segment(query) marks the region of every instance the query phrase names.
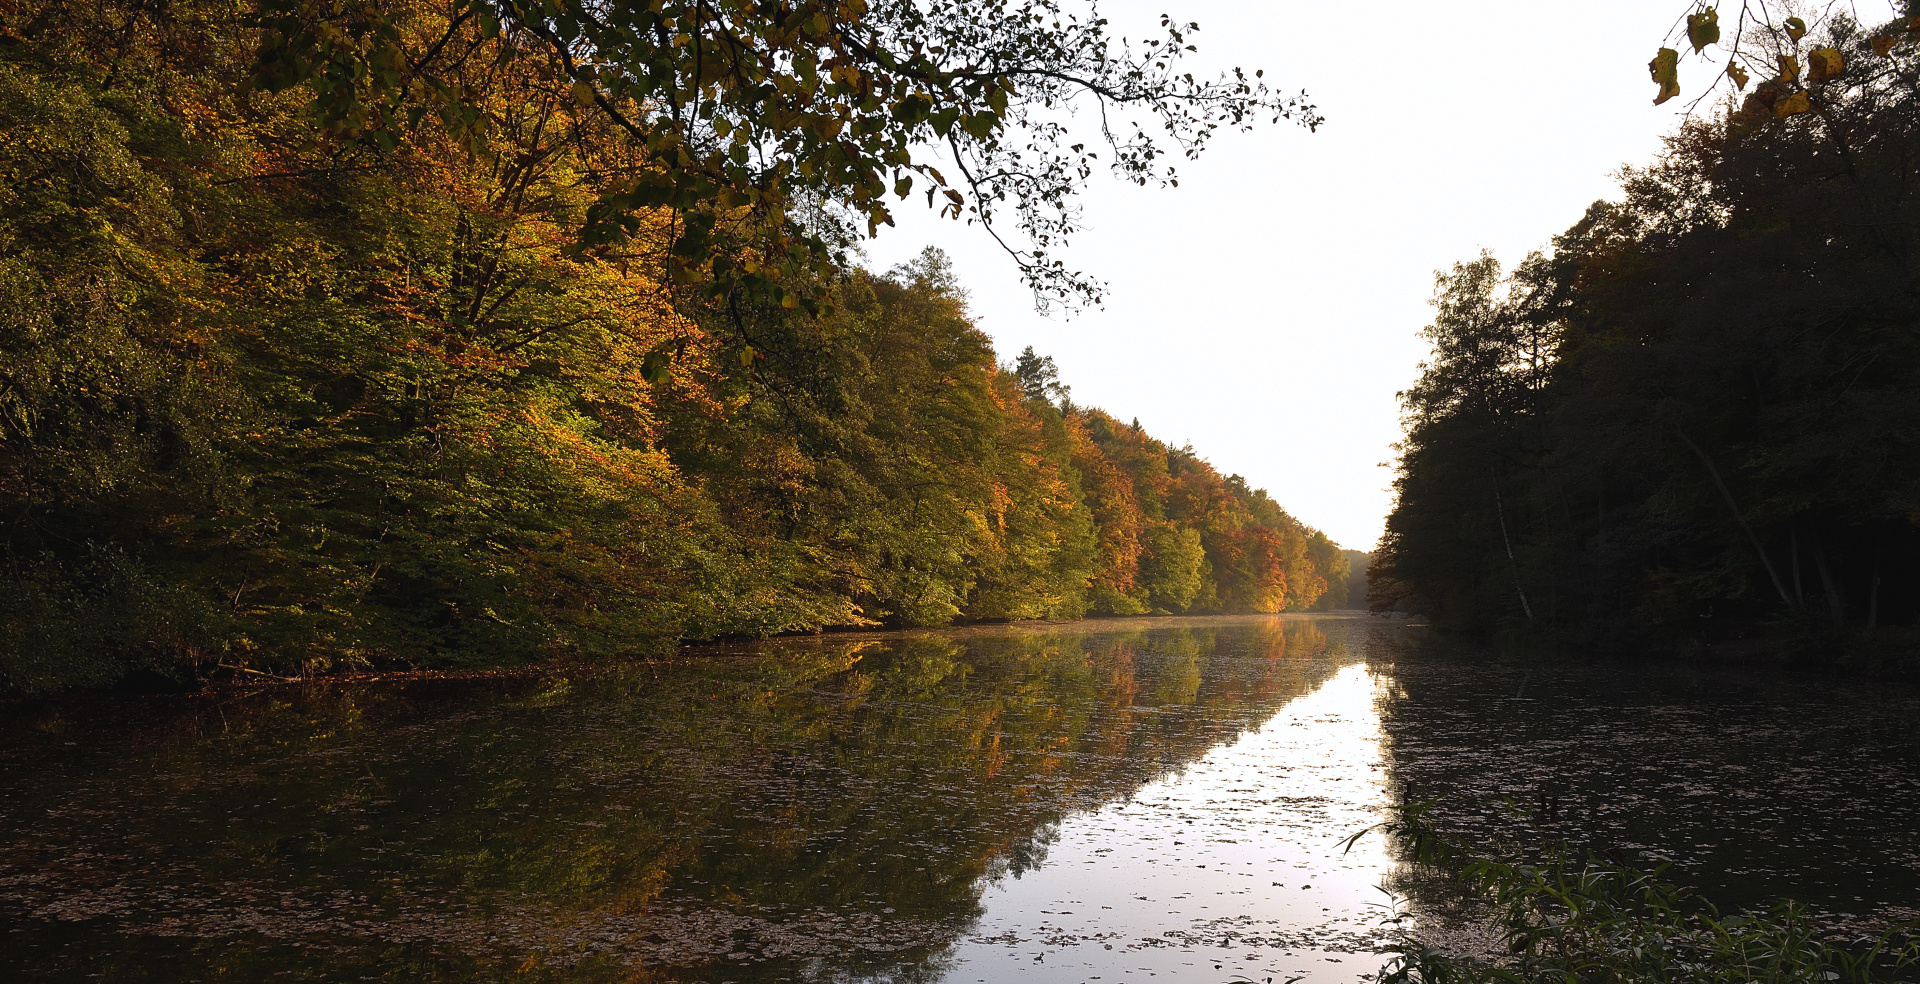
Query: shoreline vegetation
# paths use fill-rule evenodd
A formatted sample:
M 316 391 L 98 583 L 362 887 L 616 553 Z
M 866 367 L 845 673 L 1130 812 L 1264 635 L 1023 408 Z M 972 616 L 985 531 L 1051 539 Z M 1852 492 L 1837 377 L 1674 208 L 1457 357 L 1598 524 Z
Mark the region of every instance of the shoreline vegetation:
M 1912 18 L 1868 25 L 1841 13 L 1783 32 L 1755 26 L 1743 42 L 1777 56 L 1784 72 L 1710 114 L 1686 119 L 1653 163 L 1622 169 L 1620 198 L 1596 203 L 1549 247 L 1506 269 L 1488 253 L 1437 274 L 1430 356 L 1417 382 L 1401 396 L 1406 433 L 1395 479 L 1396 501 L 1376 558 L 1373 599 L 1430 615 L 1442 629 L 1548 640 L 1580 650 L 1749 655 L 1884 674 L 1913 673 L 1920 661 L 1920 335 L 1919 269 L 1920 61 Z M 1802 79 L 1794 53 L 1805 49 L 1824 67 Z
M 921 638 L 962 639 L 984 635 L 1108 633 L 1169 628 L 1197 629 L 1262 620 L 1405 618 L 1399 614 L 1348 608 L 1293 612 L 1211 615 L 1091 615 L 1069 620 L 996 621 L 919 627 L 837 626 L 815 631 L 683 643 L 665 652 L 601 657 L 558 656 L 500 666 L 465 668 L 417 668 L 397 667 L 360 671 L 333 669 L 311 676 L 287 676 L 263 672 L 235 672 L 184 679 L 156 674 L 128 676 L 109 689 L 58 691 L 28 695 L 0 695 L 0 707 L 30 705 L 46 701 L 85 700 L 104 695 L 120 697 L 177 697 L 290 688 L 398 682 L 482 680 L 546 676 L 621 666 L 669 666 L 707 659 L 719 659 L 757 655 L 770 646 L 844 643 L 850 641 L 885 643 Z
M 932 63 L 820 68 L 793 105 L 777 105 L 787 79 L 735 79 L 753 98 L 709 104 L 694 129 L 617 76 L 586 78 L 539 34 L 551 12 L 528 27 L 418 2 L 370 8 L 190 0 L 160 7 L 56 1 L 0 6 L 0 527 L 0 693 L 29 694 L 148 681 L 514 665 L 529 660 L 661 653 L 683 641 L 854 627 L 1111 615 L 1293 611 L 1346 604 L 1351 556 L 1244 481 L 1108 412 L 1073 404 L 1051 360 L 1029 350 L 1006 362 L 969 318 L 964 291 L 937 250 L 886 273 L 856 265 L 857 228 L 885 214 L 864 178 L 844 172 L 850 139 L 911 143 L 944 132 L 988 161 L 1024 106 L 1068 95 L 1023 81 L 1018 94 L 961 80 L 944 109 L 911 95 L 870 107 L 879 85 L 920 86 Z M 1184 129 L 1297 110 L 1253 80 L 1198 82 L 1108 38 L 1104 22 L 994 38 L 1011 63 L 1082 73 L 1124 73 L 1140 110 Z M 759 172 L 727 143 L 752 127 L 800 156 Z M 687 69 L 647 34 L 596 39 Z M 1069 294 L 1078 282 L 1059 269 L 1022 269 Z M 767 44 L 805 47 L 816 43 L 769 22 Z M 913 5 L 884 5 L 861 17 L 932 17 Z M 970 32 L 965 10 L 922 28 Z

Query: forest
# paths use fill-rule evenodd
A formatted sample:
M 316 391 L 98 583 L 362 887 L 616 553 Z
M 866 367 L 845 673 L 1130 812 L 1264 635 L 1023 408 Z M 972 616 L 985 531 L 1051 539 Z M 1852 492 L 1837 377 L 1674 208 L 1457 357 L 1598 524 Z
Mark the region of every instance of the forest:
M 579 45 L 541 46 L 548 20 L 501 24 L 497 6 L 0 2 L 0 522 L 0 691 L 21 695 L 78 687 L 406 668 L 493 667 L 547 657 L 654 653 L 683 641 L 878 626 L 1159 613 L 1270 612 L 1347 603 L 1350 557 L 1247 482 L 1104 411 L 1073 404 L 1051 360 L 1029 351 L 1005 361 L 968 319 L 966 293 L 936 249 L 892 271 L 865 270 L 848 246 L 887 217 L 862 162 L 891 161 L 901 199 L 917 177 L 958 211 L 964 194 L 887 143 L 947 132 L 991 159 L 1022 107 L 1005 86 L 956 74 L 930 97 L 876 95 L 890 65 L 926 83 L 930 55 L 776 63 L 813 80 L 804 99 L 773 69 L 691 76 L 689 130 L 673 97 L 623 90 L 649 80 L 574 62 Z M 1096 290 L 1040 248 L 1066 234 L 1044 188 L 1018 218 L 1033 244 L 1016 255 L 1042 294 Z M 800 4 L 760 40 L 806 47 L 819 5 Z M 1300 111 L 1242 79 L 1221 112 Z M 778 173 L 745 171 L 763 141 L 787 141 Z M 977 209 L 1010 199 L 984 177 L 963 186 Z M 1195 143 L 1221 121 L 1175 112 Z M 654 4 L 655 19 L 729 6 Z M 854 123 L 821 115 L 836 92 Z
M 1781 72 L 1674 132 L 1657 161 L 1623 170 L 1619 199 L 1599 202 L 1546 248 L 1507 270 L 1486 254 L 1437 275 L 1430 359 L 1401 399 L 1406 430 L 1396 482 L 1397 501 L 1373 569 L 1373 603 L 1407 605 L 1457 629 L 1543 635 L 1603 649 L 1780 654 L 1882 665 L 1912 643 L 1920 605 L 1920 339 L 1915 336 L 1920 206 L 1912 176 L 1920 162 L 1920 21 L 1903 17 L 1877 27 L 1834 16 L 1813 37 L 1799 21 L 1746 36 L 1750 58 L 1777 63 Z M 1745 88 L 1747 72 L 1727 70 Z

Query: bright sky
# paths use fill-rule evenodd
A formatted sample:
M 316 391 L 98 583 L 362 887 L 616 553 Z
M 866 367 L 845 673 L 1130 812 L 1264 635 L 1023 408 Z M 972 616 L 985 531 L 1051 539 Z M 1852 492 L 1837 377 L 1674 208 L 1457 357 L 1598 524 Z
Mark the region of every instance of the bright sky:
M 1711 69 L 1689 57 L 1681 62 L 1683 97 L 1656 109 L 1646 63 L 1688 3 L 1678 0 L 1293 3 L 1238 0 L 1124 0 L 1101 5 L 1120 32 L 1137 38 L 1156 26 L 1160 12 L 1201 23 L 1195 68 L 1258 67 L 1285 91 L 1306 88 L 1328 121 L 1316 135 L 1289 124 L 1220 136 L 1202 159 L 1182 166 L 1180 187 L 1143 189 L 1098 175 L 1084 202 L 1087 226 L 1065 258 L 1111 285 L 1105 308 L 1070 317 L 1037 315 L 1011 261 L 981 232 L 900 202 L 898 222 L 866 247 L 873 265 L 883 270 L 933 243 L 951 255 L 978 322 L 1007 361 L 1028 345 L 1055 358 L 1076 402 L 1100 407 L 1177 446 L 1186 442 L 1223 472 L 1240 475 L 1347 548 L 1372 549 L 1390 505 L 1392 443 L 1399 439 L 1397 393 L 1411 382 L 1426 351 L 1416 333 L 1429 322 L 1434 271 L 1489 248 L 1509 266 L 1575 222 L 1591 201 L 1614 196 L 1617 167 L 1649 161 Z

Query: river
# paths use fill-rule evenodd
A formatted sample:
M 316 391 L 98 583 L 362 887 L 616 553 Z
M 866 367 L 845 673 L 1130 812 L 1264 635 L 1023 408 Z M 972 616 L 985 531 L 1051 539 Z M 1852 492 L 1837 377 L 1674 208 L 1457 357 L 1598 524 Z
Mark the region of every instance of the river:
M 1725 668 L 1520 657 L 1433 638 L 1425 628 L 1384 617 L 1282 617 L 1104 622 L 803 639 L 700 652 L 700 659 L 471 679 L 336 683 L 192 697 L 67 699 L 0 710 L 0 971 L 27 981 L 934 982 L 1359 981 L 1378 968 L 1396 865 L 1378 834 L 1341 846 L 1406 794 L 1440 800 L 1443 823 L 1481 840 L 1553 838 L 1674 865 L 1674 876 L 1735 907 L 1791 894 L 1838 923 L 1902 916 L 1920 894 L 1920 695 L 1913 690 Z

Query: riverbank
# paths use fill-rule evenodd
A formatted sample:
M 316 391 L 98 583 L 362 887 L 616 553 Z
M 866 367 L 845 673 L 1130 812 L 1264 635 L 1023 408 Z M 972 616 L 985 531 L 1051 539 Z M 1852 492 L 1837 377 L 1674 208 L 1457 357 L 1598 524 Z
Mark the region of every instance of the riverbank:
M 1801 619 L 1730 623 L 1690 636 L 1653 633 L 1644 626 L 1622 625 L 1602 636 L 1591 631 L 1567 632 L 1555 627 L 1513 621 L 1492 629 L 1464 629 L 1441 622 L 1434 626 L 1442 637 L 1460 639 L 1463 645 L 1493 647 L 1503 652 L 1536 654 L 1543 657 L 1586 660 L 1597 658 L 1716 666 L 1759 667 L 1801 674 L 1893 680 L 1920 680 L 1920 625 L 1836 628 L 1827 619 Z M 1422 616 L 1403 616 L 1424 623 Z
M 613 666 L 661 666 L 712 657 L 756 654 L 769 644 L 791 644 L 807 640 L 850 639 L 885 641 L 921 637 L 982 637 L 1040 632 L 1066 634 L 1101 632 L 1146 631 L 1175 625 L 1200 628 L 1273 620 L 1372 618 L 1405 620 L 1405 616 L 1348 609 L 1335 611 L 1181 616 L 1101 616 L 1070 620 L 1022 620 L 920 628 L 834 627 L 815 633 L 790 633 L 764 637 L 695 642 L 675 646 L 669 655 L 602 656 L 598 657 L 555 656 L 503 667 L 357 670 L 336 663 L 325 672 L 293 677 L 214 663 L 214 673 L 180 680 L 152 671 L 129 675 L 113 688 L 77 689 L 35 696 L 0 696 L 0 708 L 60 700 L 84 700 L 98 695 L 133 696 L 168 696 L 259 691 L 341 684 L 508 679 L 583 672 Z

